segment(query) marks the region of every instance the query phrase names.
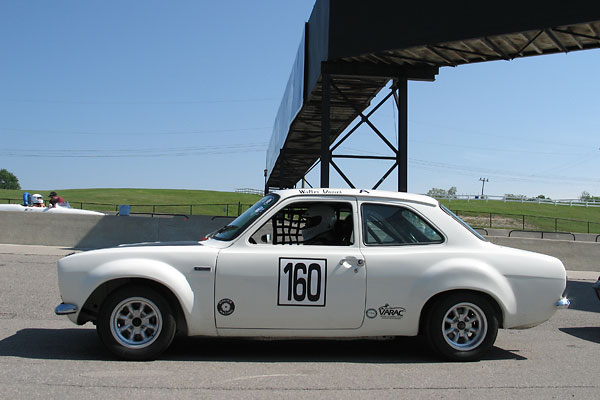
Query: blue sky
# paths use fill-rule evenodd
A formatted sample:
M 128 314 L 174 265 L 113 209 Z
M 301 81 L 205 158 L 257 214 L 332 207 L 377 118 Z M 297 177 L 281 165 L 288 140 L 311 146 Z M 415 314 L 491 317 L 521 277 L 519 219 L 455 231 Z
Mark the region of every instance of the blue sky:
M 305 21 L 309 18 L 315 0 L 269 1 L 252 2 L 162 1 L 40 1 L 0 2 L 0 167 L 15 173 L 24 189 L 48 189 L 126 187 L 197 189 L 233 191 L 237 188 L 262 188 L 266 152 L 274 120 L 290 72 Z M 461 194 L 481 192 L 481 177 L 487 178 L 486 194 L 501 195 L 507 193 L 549 196 L 555 198 L 577 198 L 583 190 L 600 196 L 599 162 L 600 158 L 600 78 L 600 50 L 594 50 L 441 69 L 436 82 L 409 82 L 409 191 L 423 193 L 434 187 L 447 189 L 455 185 Z M 358 187 L 372 187 L 390 165 L 384 162 L 339 162 Z M 372 132 L 362 130 L 340 148 L 340 153 L 388 154 Z M 395 113 L 391 102 L 376 114 L 375 124 L 395 142 Z M 332 168 L 332 186 L 346 186 Z M 393 174 L 380 188 L 395 190 Z M 317 187 L 316 172 L 307 177 Z

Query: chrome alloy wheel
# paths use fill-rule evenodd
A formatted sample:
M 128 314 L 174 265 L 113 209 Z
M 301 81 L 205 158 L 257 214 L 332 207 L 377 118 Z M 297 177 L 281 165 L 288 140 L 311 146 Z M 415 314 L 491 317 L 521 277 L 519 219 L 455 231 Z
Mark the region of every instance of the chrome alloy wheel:
M 110 326 L 111 332 L 116 341 L 123 346 L 128 348 L 137 349 L 144 348 L 150 345 L 159 337 L 163 324 L 162 316 L 158 307 L 151 301 L 146 298 L 140 297 L 132 297 L 124 300 L 117 305 L 113 310 L 110 319 Z
M 442 321 L 442 330 L 445 341 L 453 348 L 460 351 L 469 351 L 478 347 L 486 337 L 488 326 L 486 315 L 478 306 L 472 303 L 465 302 L 454 305 L 447 311 Z

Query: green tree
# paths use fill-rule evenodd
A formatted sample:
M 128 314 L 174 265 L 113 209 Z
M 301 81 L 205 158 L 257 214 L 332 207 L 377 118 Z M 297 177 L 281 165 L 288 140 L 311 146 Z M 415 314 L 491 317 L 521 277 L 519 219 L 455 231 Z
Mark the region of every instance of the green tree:
M 592 200 L 592 197 L 589 192 L 585 191 L 583 191 L 580 196 L 580 200 L 583 201 L 588 201 Z
M 14 174 L 5 169 L 1 169 L 0 172 L 0 189 L 20 190 L 21 188 L 19 184 L 18 179 Z
M 435 188 L 430 189 L 427 193 L 428 196 L 433 197 L 441 197 L 452 196 L 456 196 L 457 188 L 453 186 L 448 190 L 443 189 Z
M 428 196 L 435 197 L 440 197 L 445 196 L 447 195 L 447 191 L 443 189 L 435 188 L 431 188 L 427 193 Z

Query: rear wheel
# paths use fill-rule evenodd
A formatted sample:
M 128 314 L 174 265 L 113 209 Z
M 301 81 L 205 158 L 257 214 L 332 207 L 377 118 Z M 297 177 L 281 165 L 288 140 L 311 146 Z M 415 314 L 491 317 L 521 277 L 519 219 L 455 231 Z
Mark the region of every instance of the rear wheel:
M 428 341 L 433 350 L 441 354 L 446 358 L 453 361 L 473 361 L 478 360 L 491 349 L 496 339 L 499 324 L 497 315 L 494 309 L 486 298 L 478 294 L 472 293 L 454 293 L 440 299 L 431 308 L 427 317 L 426 332 Z
M 102 305 L 97 322 L 97 331 L 104 345 L 113 353 L 121 358 L 129 360 L 150 360 L 155 358 L 167 349 L 171 343 L 175 334 L 176 324 L 174 316 L 169 304 L 160 293 L 150 288 L 139 286 L 127 286 L 119 289 L 110 295 Z

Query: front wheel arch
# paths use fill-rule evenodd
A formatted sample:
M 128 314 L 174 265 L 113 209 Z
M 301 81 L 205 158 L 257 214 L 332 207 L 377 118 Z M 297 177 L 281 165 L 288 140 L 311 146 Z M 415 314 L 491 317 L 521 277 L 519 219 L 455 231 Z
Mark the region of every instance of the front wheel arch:
M 112 292 L 102 304 L 98 318 L 97 329 L 98 334 L 105 347 L 121 359 L 137 361 L 153 360 L 166 350 L 170 345 L 176 333 L 176 323 L 173 311 L 165 297 L 158 291 L 146 285 L 125 285 Z
M 132 285 L 149 287 L 158 292 L 167 300 L 175 316 L 178 332 L 187 335 L 187 321 L 180 302 L 173 292 L 166 286 L 158 282 L 149 279 L 137 278 L 120 278 L 105 282 L 95 289 L 85 302 L 78 319 L 78 325 L 90 321 L 95 324 L 101 307 L 106 298 L 121 287 L 125 285 Z

